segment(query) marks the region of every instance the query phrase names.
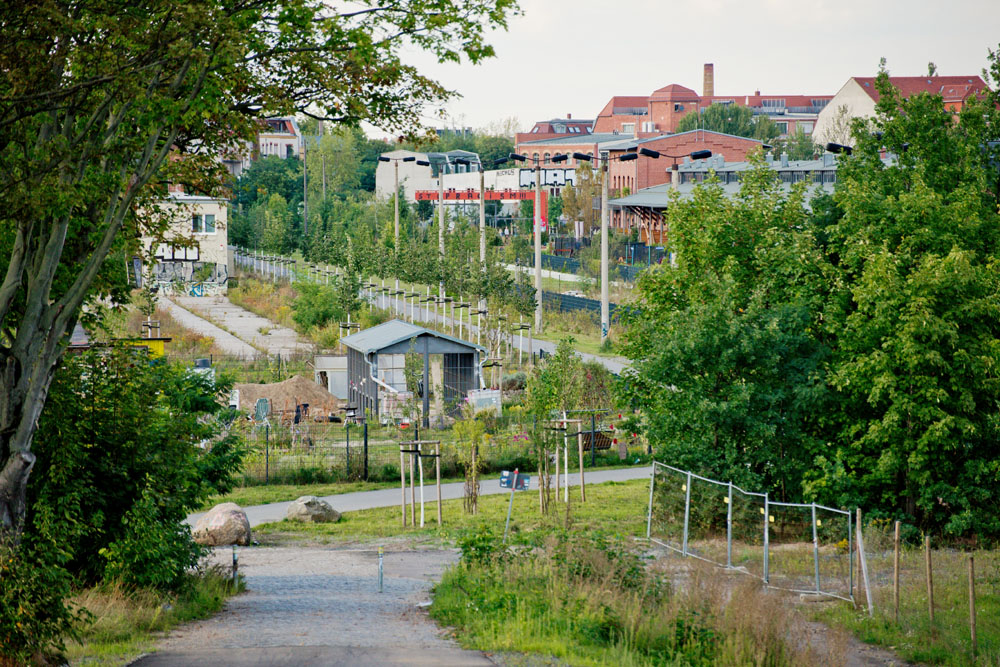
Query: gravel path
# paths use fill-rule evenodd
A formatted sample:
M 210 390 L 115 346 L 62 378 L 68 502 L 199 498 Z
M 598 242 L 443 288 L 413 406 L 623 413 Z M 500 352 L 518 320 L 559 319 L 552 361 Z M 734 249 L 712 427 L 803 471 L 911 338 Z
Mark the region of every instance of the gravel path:
M 377 593 L 377 554 L 374 549 L 282 548 L 239 548 L 240 573 L 246 577 L 248 591 L 228 601 L 225 610 L 211 618 L 181 626 L 160 643 L 155 654 L 138 659 L 133 665 L 152 666 L 200 664 L 250 665 L 409 664 L 436 665 L 492 665 L 480 652 L 460 650 L 427 616 L 425 608 L 430 599 L 430 586 L 459 555 L 456 550 L 388 550 L 384 558 L 384 592 Z M 232 551 L 228 548 L 215 549 L 213 559 L 225 565 L 231 563 Z

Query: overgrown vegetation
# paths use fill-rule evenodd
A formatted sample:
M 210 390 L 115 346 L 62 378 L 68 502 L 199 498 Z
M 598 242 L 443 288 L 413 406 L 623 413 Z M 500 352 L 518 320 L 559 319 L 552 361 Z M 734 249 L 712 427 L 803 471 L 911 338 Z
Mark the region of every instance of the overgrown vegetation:
M 546 534 L 508 547 L 491 530 L 478 533 L 461 540 L 462 562 L 447 572 L 436 588 L 431 614 L 441 622 L 458 627 L 462 645 L 483 650 L 527 652 L 577 665 L 738 665 L 753 664 L 786 665 L 818 664 L 826 661 L 795 638 L 795 627 L 802 622 L 794 610 L 750 582 L 728 591 L 726 584 L 696 564 L 677 576 L 648 569 L 629 543 L 600 531 Z
M 51 387 L 48 404 L 39 424 L 33 482 L 29 488 L 27 522 L 21 543 L 0 547 L 4 586 L 0 587 L 0 642 L 5 656 L 18 662 L 63 648 L 64 637 L 72 637 L 87 625 L 88 613 L 67 600 L 74 586 L 117 585 L 130 590 L 178 591 L 190 582 L 188 573 L 203 553 L 182 521 L 209 494 L 226 492 L 243 455 L 233 439 L 221 436 L 218 395 L 228 388 L 206 376 L 148 359 L 143 352 L 122 346 L 66 358 Z
M 1000 522 L 995 511 L 1000 487 L 1000 375 L 1000 276 L 997 162 L 1000 150 L 993 141 L 1000 130 L 999 94 L 995 90 L 953 115 L 939 95 L 922 94 L 903 99 L 882 70 L 875 84 L 881 94 L 874 119 L 854 121 L 854 155 L 840 157 L 835 194 L 810 196 L 805 183 L 783 192 L 774 173 L 760 163 L 744 174 L 740 195 L 730 198 L 712 181 L 670 206 L 667 223 L 679 265 L 648 270 L 639 283 L 639 299 L 629 321 L 624 350 L 635 361 L 624 389 L 631 403 L 641 408 L 658 455 L 673 465 L 791 500 L 816 500 L 835 507 L 864 507 L 870 517 L 897 517 L 919 529 L 966 540 L 1000 540 Z M 990 55 L 992 78 L 1000 80 L 1000 54 Z

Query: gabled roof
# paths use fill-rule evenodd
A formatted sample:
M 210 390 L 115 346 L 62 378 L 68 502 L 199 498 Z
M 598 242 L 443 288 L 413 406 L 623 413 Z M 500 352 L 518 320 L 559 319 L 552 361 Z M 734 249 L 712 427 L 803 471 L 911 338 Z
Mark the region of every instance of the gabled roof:
M 366 354 L 380 350 L 421 335 L 429 335 L 474 349 L 486 351 L 483 347 L 470 342 L 429 329 L 411 324 L 398 319 L 393 320 L 342 338 L 341 342 L 347 347 Z
M 935 95 L 939 94 L 943 96 L 945 102 L 961 101 L 978 92 L 988 87 L 978 74 L 964 76 L 898 77 L 889 77 L 890 83 L 899 90 L 904 99 L 923 92 Z M 871 98 L 877 102 L 880 96 L 875 85 L 876 77 L 852 77 Z
M 541 145 L 550 145 L 565 144 L 569 145 L 578 144 L 591 144 L 620 139 L 630 139 L 629 135 L 616 134 L 612 133 L 592 133 L 588 134 L 579 134 L 522 142 L 518 145 L 524 146 Z

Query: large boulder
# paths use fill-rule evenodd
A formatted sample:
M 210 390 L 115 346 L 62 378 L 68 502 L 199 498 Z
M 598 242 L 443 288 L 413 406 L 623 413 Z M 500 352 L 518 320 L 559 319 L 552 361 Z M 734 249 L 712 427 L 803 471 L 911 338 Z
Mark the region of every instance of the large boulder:
M 246 546 L 251 543 L 251 528 L 246 514 L 241 507 L 234 503 L 222 503 L 214 507 L 198 520 L 193 531 L 194 540 L 200 544 L 208 546 L 223 546 L 236 544 Z
M 291 521 L 313 522 L 317 523 L 338 522 L 342 515 L 326 502 L 315 496 L 301 496 L 287 507 L 286 518 Z

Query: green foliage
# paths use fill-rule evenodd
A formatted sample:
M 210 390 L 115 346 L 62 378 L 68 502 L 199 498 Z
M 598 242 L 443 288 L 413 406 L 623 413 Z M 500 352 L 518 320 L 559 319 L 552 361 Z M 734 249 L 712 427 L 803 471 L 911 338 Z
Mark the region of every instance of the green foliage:
M 956 118 L 938 94 L 901 98 L 883 71 L 877 78 L 877 116 L 853 123 L 854 154 L 841 158 L 835 195 L 815 197 L 806 208 L 803 188 L 781 195 L 768 169 L 748 170 L 739 197 L 730 200 L 711 182 L 670 207 L 668 223 L 679 266 L 648 270 L 640 281 L 640 308 L 631 314 L 625 349 L 636 364 L 624 390 L 628 399 L 644 409 L 651 442 L 669 463 L 797 499 L 816 499 L 833 506 L 863 506 L 870 515 L 903 517 L 921 529 L 958 537 L 997 538 L 1000 527 L 995 511 L 1000 485 L 1000 374 L 1000 275 L 997 161 L 1000 148 L 990 142 L 1000 130 L 997 92 L 971 102 Z M 1000 77 L 1000 55 L 989 59 L 993 78 Z M 895 156 L 886 163 L 880 155 L 886 149 Z
M 221 408 L 217 397 L 229 388 L 205 375 L 150 361 L 130 348 L 115 348 L 104 354 L 93 352 L 69 359 L 58 374 L 50 393 L 50 409 L 41 417 L 34 480 L 30 494 L 29 535 L 51 511 L 61 518 L 60 544 L 68 556 L 66 566 L 81 582 L 93 583 L 105 574 L 100 551 L 119 541 L 118 554 L 128 548 L 126 542 L 145 539 L 142 532 L 153 529 L 158 521 L 167 532 L 175 531 L 189 510 L 196 508 L 207 494 L 227 492 L 242 457 L 232 437 L 217 437 L 222 426 L 213 417 Z
M 704 109 L 693 111 L 682 117 L 677 126 L 677 133 L 701 129 L 756 139 L 766 143 L 778 137 L 780 132 L 775 123 L 766 116 L 755 116 L 751 108 L 737 105 L 712 104 Z
M 324 327 L 332 323 L 346 320 L 347 311 L 338 301 L 339 291 L 336 286 L 303 282 L 296 285 L 298 295 L 294 303 L 293 319 L 302 330 Z
M 150 484 L 143 489 L 142 494 L 122 519 L 122 536 L 98 551 L 105 561 L 104 576 L 105 581 L 118 581 L 130 587 L 166 590 L 176 590 L 184 583 L 187 570 L 196 565 L 204 550 L 192 541 L 189 528 L 164 515 Z

